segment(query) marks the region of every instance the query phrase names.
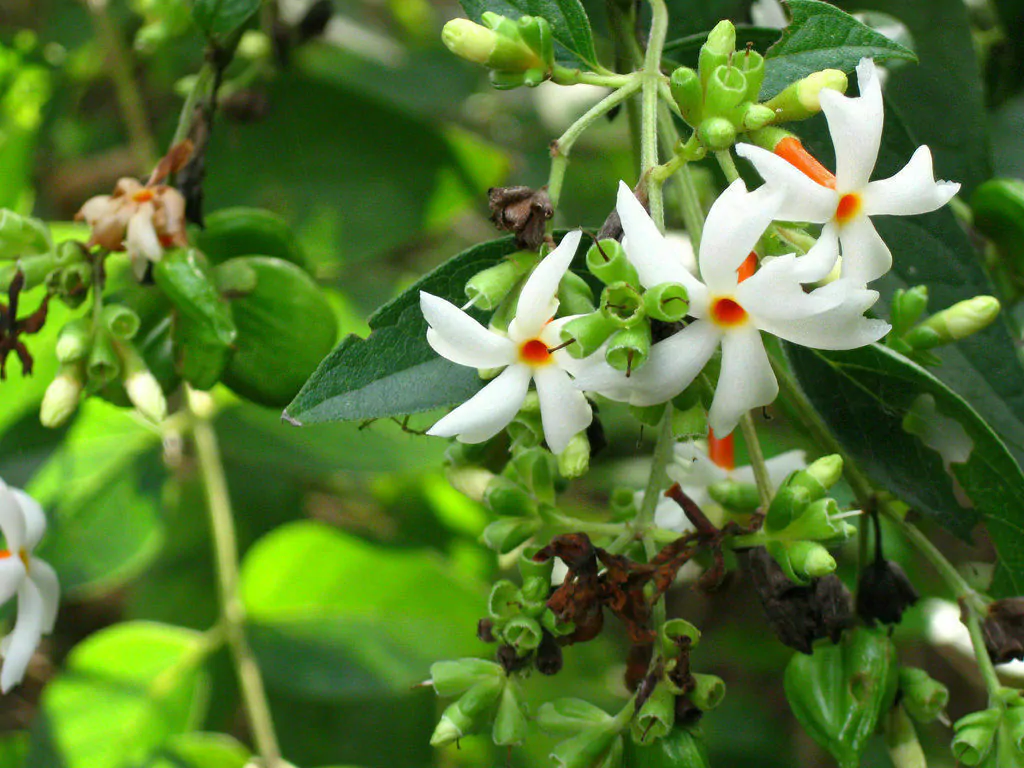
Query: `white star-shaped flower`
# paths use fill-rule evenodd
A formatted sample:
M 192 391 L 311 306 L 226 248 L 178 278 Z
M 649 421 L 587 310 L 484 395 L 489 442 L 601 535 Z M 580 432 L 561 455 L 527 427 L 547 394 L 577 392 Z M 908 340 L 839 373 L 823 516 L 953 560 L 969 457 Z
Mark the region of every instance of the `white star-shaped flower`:
M 777 219 L 825 224 L 820 241 L 836 243 L 836 255 L 842 249 L 842 277 L 864 284 L 883 276 L 892 266 L 892 255 L 870 220 L 873 215 L 912 215 L 933 211 L 947 203 L 960 189 L 959 183 L 935 180 L 931 153 L 927 146 L 920 146 L 905 167 L 891 178 L 870 182 L 879 150 L 884 117 L 881 87 L 873 60 L 864 58 L 857 67 L 860 96 L 852 98 L 827 88 L 820 93 L 821 105 L 827 119 L 836 157 L 836 171 L 834 176 L 809 156 L 811 176 L 776 154 L 750 144 L 736 145 L 737 154 L 750 160 L 769 186 L 782 190 L 784 197 Z M 805 261 L 807 282 L 825 277 L 832 268 L 823 249 L 817 262 Z
M 568 269 L 583 234 L 577 231 L 567 234 L 557 248 L 541 261 L 524 285 L 519 297 L 515 316 L 509 326 L 507 336 L 489 329 L 446 300 L 421 291 L 421 309 L 428 323 L 427 340 L 437 353 L 460 365 L 483 369 L 505 367 L 502 372 L 469 400 L 435 423 L 427 434 L 449 437 L 454 436 L 466 443 L 483 442 L 496 434 L 511 422 L 522 406 L 532 379 L 538 394 L 545 439 L 553 453 L 561 453 L 575 435 L 588 427 L 592 420 L 591 407 L 583 393 L 573 385 L 568 372 L 578 371 L 582 364 L 563 350 L 550 351 L 562 344 L 558 333 L 569 317 L 551 321 L 558 307 L 557 294 L 559 283 Z
M 816 246 L 805 256 L 790 254 L 767 261 L 749 278 L 740 282 L 737 271 L 777 213 L 782 194 L 766 185 L 750 193 L 739 179 L 718 198 L 709 213 L 699 249 L 699 264 L 703 283 L 689 273 L 625 183 L 620 184 L 617 208 L 625 234 L 624 249 L 645 288 L 665 282 L 683 283 L 689 293 L 690 313 L 695 319 L 681 331 L 653 345 L 647 363 L 628 377 L 605 363 L 589 365 L 575 375 L 577 387 L 642 407 L 666 402 L 691 384 L 721 343 L 722 349 L 721 374 L 708 417 L 711 428 L 722 438 L 732 432 L 743 412 L 773 402 L 779 389 L 760 336 L 762 330 L 800 345 L 823 349 L 852 349 L 877 340 L 890 330 L 887 323 L 863 317 L 863 312 L 877 300 L 878 293 L 841 279 L 807 294 L 803 291 L 804 261 L 817 259 Z
M 29 662 L 43 635 L 52 631 L 56 618 L 59 600 L 59 579 L 52 567 L 31 555 L 46 530 L 46 519 L 41 506 L 23 491 L 10 488 L 0 479 L 0 527 L 6 542 L 6 549 L 0 551 L 0 604 L 17 595 L 17 616 L 13 631 L 0 642 L 3 664 L 0 673 L 0 691 L 6 693 L 23 679 Z

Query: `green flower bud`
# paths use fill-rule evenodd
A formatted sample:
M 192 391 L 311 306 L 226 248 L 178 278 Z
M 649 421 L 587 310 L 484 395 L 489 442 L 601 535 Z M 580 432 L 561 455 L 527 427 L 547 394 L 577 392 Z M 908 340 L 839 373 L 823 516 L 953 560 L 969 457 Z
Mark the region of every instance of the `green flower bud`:
M 462 694 L 478 683 L 502 679 L 505 675 L 503 668 L 498 663 L 476 658 L 464 658 L 464 659 L 436 662 L 430 668 L 431 678 L 430 682 L 439 696 L 450 697 Z
M 797 472 L 790 482 L 791 485 L 801 484 L 806 488 L 818 499 L 842 477 L 843 465 L 842 457 L 838 454 L 831 454 L 817 459 L 804 470 Z
M 130 401 L 143 416 L 157 423 L 163 421 L 167 414 L 167 402 L 159 383 L 150 371 L 142 357 L 129 342 L 119 342 L 115 340 L 114 345 L 121 358 L 124 369 L 124 387 Z
M 518 746 L 524 742 L 528 731 L 528 724 L 514 684 L 510 681 L 503 689 L 500 702 L 493 726 L 492 737 L 495 744 L 501 746 Z
M 651 344 L 651 331 L 649 323 L 643 321 L 631 327 L 617 331 L 609 340 L 605 358 L 609 365 L 618 370 L 625 371 L 627 375 L 643 366 L 646 362 L 650 352 Z
M 517 30 L 520 37 L 540 58 L 544 65 L 545 72 L 550 69 L 554 59 L 554 46 L 553 34 L 549 23 L 545 18 L 538 16 L 521 16 L 517 23 Z
M 747 131 L 753 131 L 761 129 L 770 124 L 775 118 L 775 112 L 765 105 L 749 102 L 742 106 L 736 115 L 736 121 L 742 130 Z
M 705 92 L 704 109 L 705 118 L 712 116 L 725 116 L 741 104 L 745 97 L 747 89 L 746 79 L 740 70 L 728 64 L 724 64 L 715 68 L 708 79 Z
M 526 579 L 521 590 L 522 598 L 525 603 L 542 603 L 546 601 L 549 595 L 550 589 L 550 578 L 546 579 L 538 576 L 534 576 Z
M 579 359 L 595 353 L 598 349 L 619 326 L 615 321 L 609 319 L 606 314 L 600 311 L 596 311 L 571 320 L 562 327 L 560 336 L 563 343 L 573 340 L 565 349 L 573 357 Z
M 629 261 L 621 244 L 613 239 L 603 239 L 589 248 L 586 255 L 586 264 L 589 271 L 606 285 L 619 282 L 624 282 L 634 286 L 639 285 L 639 279 L 635 268 Z
M 581 477 L 588 472 L 591 449 L 590 442 L 585 431 L 574 436 L 566 447 L 557 457 L 559 473 L 564 478 L 569 479 Z
M 554 504 L 555 498 L 555 490 L 554 485 L 557 469 L 556 461 L 550 452 L 540 448 L 532 448 L 522 451 L 513 457 L 511 464 L 506 468 L 507 472 L 513 472 L 532 493 L 539 502 L 550 504 Z
M 53 428 L 63 425 L 70 417 L 77 407 L 84 387 L 85 379 L 84 369 L 81 361 L 62 365 L 56 376 L 46 389 L 40 409 L 40 420 L 43 426 Z
M 895 768 L 927 768 L 927 763 L 914 727 L 903 706 L 898 704 L 886 716 L 884 722 L 884 729 L 885 741 L 889 754 Z
M 56 259 L 51 253 L 21 258 L 0 268 L 0 289 L 5 291 L 9 289 L 14 279 L 19 273 L 24 276 L 23 291 L 27 291 L 43 284 L 46 278 L 54 269 L 56 265 Z
M 531 68 L 542 67 L 544 63 L 540 59 L 518 36 L 512 37 L 496 32 L 493 27 L 498 24 L 484 17 L 487 26 L 479 25 L 467 19 L 454 19 L 445 24 L 442 33 L 442 41 L 449 50 L 466 60 L 504 72 L 521 73 Z
M 912 667 L 901 667 L 899 671 L 899 687 L 902 703 L 908 715 L 919 722 L 924 723 L 932 722 L 944 711 L 949 699 L 949 691 L 944 685 L 930 677 L 924 670 Z
M 732 146 L 736 138 L 736 129 L 731 121 L 723 117 L 711 117 L 703 120 L 698 127 L 698 138 L 708 148 L 714 150 L 724 150 Z
M 90 321 L 84 318 L 80 318 L 71 321 L 64 325 L 59 332 L 56 344 L 56 357 L 62 363 L 69 363 L 84 359 L 90 351 L 92 333 Z
M 831 89 L 844 94 L 848 84 L 846 74 L 840 70 L 826 69 L 812 74 L 792 84 L 767 102 L 766 106 L 776 111 L 776 122 L 787 122 L 806 119 L 821 111 L 820 94 L 823 89 Z
M 498 475 L 492 477 L 484 492 L 483 501 L 486 506 L 497 514 L 507 517 L 528 517 L 537 514 L 537 504 L 525 488 L 517 483 L 503 476 Z
M 51 247 L 51 240 L 48 228 L 41 220 L 19 215 L 8 209 L 0 209 L 0 260 L 16 259 L 26 256 L 47 253 Z
M 487 489 L 495 475 L 488 470 L 479 467 L 469 466 L 453 466 L 448 468 L 446 476 L 450 485 L 471 500 L 478 502 L 482 502 Z
M 54 279 L 53 289 L 66 301 L 72 297 L 79 297 L 83 300 L 88 289 L 92 284 L 94 272 L 92 266 L 84 262 L 70 265 L 50 274 L 52 284 Z
M 127 306 L 118 304 L 108 304 L 102 309 L 102 320 L 107 329 L 116 340 L 131 340 L 138 332 L 141 322 L 137 313 Z
M 683 639 L 689 640 L 689 647 L 695 647 L 699 642 L 702 633 L 695 626 L 686 620 L 677 618 L 666 621 L 662 626 L 659 632 L 659 639 L 663 656 L 667 658 L 674 658 L 679 656 L 685 643 Z
M 65 267 L 85 261 L 88 254 L 88 250 L 82 242 L 73 240 L 68 240 L 58 244 L 54 251 L 56 259 L 56 263 L 58 267 Z
M 501 630 L 502 636 L 506 643 L 512 646 L 519 657 L 524 657 L 538 648 L 543 638 L 543 631 L 538 621 L 525 615 L 516 615 L 509 620 Z
M 704 712 L 715 708 L 724 700 L 726 689 L 724 682 L 721 678 L 713 675 L 699 674 L 694 673 L 692 676 L 696 685 L 689 695 L 692 703 Z
M 559 308 L 565 315 L 582 315 L 595 311 L 593 291 L 584 279 L 572 271 L 567 271 L 560 281 L 558 294 Z
M 507 554 L 525 542 L 539 530 L 542 524 L 540 520 L 535 518 L 504 518 L 487 525 L 481 537 L 484 545 L 500 554 Z
M 919 285 L 906 290 L 898 289 L 894 294 L 891 304 L 891 314 L 892 336 L 902 337 L 922 316 L 927 306 L 928 300 L 928 290 L 926 285 Z
M 496 265 L 475 274 L 465 285 L 465 294 L 474 306 L 486 311 L 494 310 L 511 291 L 519 281 L 538 262 L 538 254 L 528 251 L 521 251 L 511 255 Z
M 602 293 L 600 310 L 604 316 L 620 328 L 630 328 L 641 322 L 645 318 L 642 297 L 638 290 L 626 282 L 618 282 L 606 286 Z
M 504 686 L 504 679 L 482 681 L 473 686 L 457 701 L 447 707 L 434 731 L 430 741 L 432 746 L 440 747 L 456 741 L 481 729 L 488 720 L 489 711 L 497 701 Z
M 554 565 L 554 557 L 542 562 L 537 562 L 533 558 L 540 549 L 540 547 L 532 546 L 534 547 L 526 547 L 519 555 L 517 562 L 519 572 L 525 583 L 532 579 L 539 579 L 545 582 L 545 584 L 550 584 Z
M 981 764 L 992 748 L 996 732 L 1000 722 L 1002 712 L 998 707 L 970 713 L 954 723 L 954 736 L 951 747 L 955 758 L 961 763 L 967 766 L 975 766 Z
M 714 501 L 728 509 L 743 513 L 748 513 L 756 511 L 760 505 L 760 496 L 756 485 L 749 483 L 739 483 L 734 481 L 726 480 L 708 486 L 708 493 Z
M 1000 303 L 995 297 L 982 295 L 962 301 L 934 315 L 905 334 L 903 340 L 915 350 L 924 350 L 964 338 L 984 329 L 994 321 L 1000 310 Z
M 710 32 L 706 41 L 700 50 L 698 60 L 698 69 L 702 84 L 706 88 L 713 72 L 717 67 L 727 64 L 735 51 L 736 37 L 736 31 L 734 25 L 729 20 L 722 20 Z
M 507 620 L 518 614 L 521 610 L 522 600 L 519 589 L 515 584 L 507 580 L 498 580 L 492 587 L 488 600 L 488 613 L 494 620 Z
M 796 541 L 787 548 L 793 570 L 804 580 L 808 580 L 825 576 L 834 572 L 837 565 L 835 560 L 825 547 L 815 541 Z
M 634 490 L 626 487 L 616 487 L 611 493 L 609 501 L 609 505 L 612 519 L 616 521 L 632 520 L 638 512 L 636 504 L 636 495 Z
M 242 57 L 251 61 L 255 61 L 269 58 L 273 51 L 273 46 L 268 36 L 262 32 L 254 30 L 248 30 L 243 33 L 237 47 L 237 54 Z
M 830 455 L 817 460 L 805 469 L 793 473 L 778 490 L 770 505 L 765 527 L 770 531 L 779 531 L 786 527 L 803 513 L 808 504 L 823 497 L 830 487 L 842 476 L 842 458 L 837 455 Z
M 87 373 L 90 383 L 98 388 L 102 387 L 118 378 L 122 370 L 122 363 L 111 336 L 105 328 L 95 328 L 93 342 L 87 364 Z
M 760 89 L 764 78 L 765 60 L 761 54 L 751 49 L 748 49 L 733 58 L 733 63 L 743 73 L 747 87 L 744 100 L 756 103 L 759 99 Z
M 835 521 L 834 517 L 840 513 L 838 505 L 833 498 L 822 498 L 808 504 L 798 518 L 785 528 L 784 533 L 785 537 L 791 540 L 804 539 L 815 541 L 823 541 L 840 540 L 848 538 L 856 532 L 856 527 L 844 521 Z
M 699 75 L 692 69 L 688 67 L 680 67 L 673 72 L 670 79 L 670 88 L 672 95 L 678 106 L 685 122 L 692 127 L 696 127 L 702 119 L 703 100 L 703 88 Z
M 680 283 L 661 283 L 646 290 L 643 295 L 644 305 L 647 315 L 654 319 L 666 322 L 676 322 L 683 319 L 687 315 L 689 308 L 687 289 Z
M 642 745 L 650 744 L 659 739 L 663 738 L 669 734 L 675 724 L 675 695 L 667 684 L 661 681 L 640 708 L 632 722 L 632 735 L 635 742 Z

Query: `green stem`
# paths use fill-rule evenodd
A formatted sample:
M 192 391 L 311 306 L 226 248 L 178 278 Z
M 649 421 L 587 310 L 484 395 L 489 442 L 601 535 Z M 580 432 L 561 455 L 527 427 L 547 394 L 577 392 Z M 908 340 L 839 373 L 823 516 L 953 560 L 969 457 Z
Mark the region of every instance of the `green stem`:
M 576 121 L 553 143 L 551 148 L 552 158 L 548 184 L 548 194 L 553 207 L 557 207 L 561 192 L 571 150 L 575 142 L 586 129 L 616 106 L 639 90 L 642 84 L 642 78 L 638 75 L 627 76 L 627 82 L 621 87 L 601 100 Z
M 616 537 L 630 530 L 628 526 L 622 523 L 608 523 L 584 520 L 559 513 L 549 513 L 549 520 L 569 532 L 582 532 L 591 535 Z
M 740 424 L 746 445 L 750 462 L 754 475 L 763 509 L 767 511 L 772 499 L 773 490 L 754 422 L 749 411 L 741 417 Z
M 562 85 L 586 84 L 604 87 L 619 88 L 627 84 L 634 75 L 628 74 L 596 74 L 592 72 L 585 72 L 578 69 L 572 69 L 560 66 L 556 64 L 552 71 L 552 82 Z
M 658 147 L 658 113 L 660 84 L 663 79 L 660 67 L 668 24 L 668 12 L 665 0 L 649 0 L 652 11 L 652 18 L 650 36 L 644 61 L 643 76 L 641 120 L 641 174 L 646 173 L 659 164 Z M 660 229 L 664 230 L 664 209 L 661 183 L 648 175 L 648 199 L 651 216 Z
M 1002 700 L 998 695 L 1001 685 L 990 656 L 987 651 L 977 608 L 973 605 L 968 603 L 964 608 L 962 619 L 969 631 L 978 667 L 989 696 L 989 706 L 1002 706 Z
M 200 69 L 183 105 L 171 144 L 172 147 L 183 141 L 189 136 L 196 111 L 203 98 L 207 92 L 213 80 L 215 72 L 214 67 L 211 63 L 205 62 Z
M 715 155 L 716 159 L 724 174 L 727 180 L 731 183 L 740 178 L 738 170 L 730 150 L 715 151 Z
M 238 549 L 228 486 L 216 435 L 211 421 L 213 409 L 191 390 L 187 390 L 187 406 L 192 414 L 192 432 L 208 505 L 215 553 L 215 561 L 221 612 L 221 620 L 236 668 L 242 698 L 256 749 L 264 768 L 284 768 L 285 764 L 282 759 L 261 674 L 245 633 L 245 610 L 238 594 Z
M 679 184 L 680 213 L 695 252 L 698 251 L 703 229 L 704 215 L 689 165 L 685 163 L 678 170 L 677 177 Z M 659 109 L 659 130 L 661 134 L 663 143 L 667 146 L 676 147 L 680 137 L 669 110 L 662 104 Z

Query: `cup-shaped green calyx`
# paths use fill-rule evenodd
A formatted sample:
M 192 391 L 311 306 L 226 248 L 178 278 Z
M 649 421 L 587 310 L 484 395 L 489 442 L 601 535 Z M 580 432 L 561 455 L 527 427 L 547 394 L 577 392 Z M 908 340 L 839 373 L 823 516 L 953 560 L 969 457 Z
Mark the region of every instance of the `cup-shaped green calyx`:
M 654 319 L 666 322 L 676 322 L 682 320 L 687 314 L 689 310 L 688 295 L 686 288 L 680 283 L 661 283 L 646 290 L 643 295 L 645 310 L 648 316 Z
M 492 477 L 485 490 L 483 500 L 486 506 L 497 514 L 509 517 L 523 517 L 536 514 L 537 508 L 536 503 L 528 491 L 519 484 L 504 476 L 498 475 Z
M 495 662 L 474 658 L 435 662 L 430 668 L 431 680 L 429 681 L 439 696 L 450 697 L 462 694 L 478 683 L 502 679 L 505 674 L 501 666 Z
M 543 632 L 538 620 L 524 615 L 518 615 L 511 618 L 504 626 L 501 631 L 502 637 L 507 644 L 513 647 L 519 657 L 524 657 L 538 648 L 543 638 Z
M 805 469 L 793 473 L 778 490 L 770 505 L 765 527 L 770 531 L 779 531 L 786 527 L 803 513 L 807 505 L 824 497 L 829 488 L 837 482 L 842 473 L 842 458 L 838 455 L 834 454 L 820 458 Z
M 101 326 L 94 329 L 93 341 L 86 367 L 89 382 L 97 387 L 102 387 L 118 378 L 122 370 L 122 361 L 116 350 L 112 337 L 105 327 Z
M 505 685 L 505 678 L 501 678 L 484 680 L 474 685 L 455 702 L 446 708 L 432 735 L 430 742 L 432 746 L 439 747 L 456 741 L 472 733 L 477 732 L 490 722 L 492 711 Z
M 528 518 L 503 518 L 495 521 L 486 527 L 481 537 L 484 544 L 500 554 L 506 554 L 512 551 L 525 542 L 541 528 L 542 522 L 536 517 Z
M 902 336 L 920 319 L 927 307 L 928 299 L 928 289 L 924 284 L 907 289 L 898 289 L 894 294 L 891 303 L 891 315 L 892 335 L 898 337 Z
M 644 365 L 649 357 L 652 341 L 650 324 L 646 322 L 641 322 L 633 326 L 617 331 L 609 340 L 605 358 L 609 365 L 617 370 L 626 372 L 627 376 Z
M 765 104 L 776 113 L 776 122 L 786 122 L 806 119 L 821 111 L 820 96 L 822 90 L 829 89 L 844 93 L 848 83 L 846 74 L 840 70 L 826 69 L 812 74 L 790 85 Z
M 135 336 L 139 329 L 141 322 L 137 313 L 127 306 L 118 304 L 108 304 L 102 310 L 102 320 L 107 329 L 117 340 L 130 340 Z
M 522 601 L 518 586 L 512 582 L 504 579 L 494 583 L 489 596 L 487 609 L 490 617 L 496 620 L 508 620 L 520 612 Z
M 537 253 L 528 251 L 520 251 L 509 256 L 499 263 L 475 274 L 465 285 L 465 294 L 475 307 L 488 311 L 494 310 L 509 293 L 516 284 L 537 262 Z
M 729 114 L 744 101 L 747 90 L 747 83 L 744 75 L 738 68 L 725 64 L 715 68 L 708 79 L 705 92 L 704 107 L 704 116 L 724 116 Z
M 540 578 L 550 585 L 554 564 L 554 558 L 549 559 L 542 562 L 537 562 L 533 558 L 541 547 L 531 546 L 525 548 L 519 555 L 517 562 L 518 569 L 524 581 L 535 578 Z
M 726 692 L 725 682 L 719 677 L 712 675 L 694 673 L 692 676 L 695 684 L 694 688 L 689 694 L 690 698 L 694 705 L 703 711 L 707 711 L 716 708 L 724 699 Z
M 612 239 L 602 239 L 589 248 L 586 255 L 586 264 L 589 271 L 606 285 L 619 282 L 624 282 L 634 286 L 639 284 L 638 277 L 635 267 L 630 263 L 621 244 L 617 241 Z
M 621 486 L 613 489 L 610 495 L 609 504 L 612 519 L 616 521 L 630 520 L 635 517 L 638 511 L 636 501 L 636 492 L 631 488 Z
M 953 754 L 960 763 L 967 766 L 975 766 L 981 764 L 991 750 L 1000 724 L 1002 709 L 992 708 L 969 714 L 957 721 L 954 726 L 954 735 L 951 747 Z
M 928 675 L 924 670 L 912 667 L 901 667 L 899 671 L 899 687 L 902 703 L 908 715 L 919 722 L 926 723 L 933 721 L 944 711 L 949 699 L 948 688 Z
M 644 702 L 632 721 L 632 737 L 635 742 L 642 745 L 647 745 L 670 734 L 675 722 L 675 695 L 669 686 L 663 681 L 657 684 L 653 691 Z
M 834 519 L 841 513 L 838 505 L 833 498 L 827 497 L 812 502 L 805 507 L 799 518 L 786 527 L 781 535 L 790 540 L 803 539 L 814 541 L 834 541 L 847 539 L 856 532 L 856 527 L 846 521 Z
M 580 315 L 595 311 L 593 291 L 590 286 L 582 277 L 571 271 L 567 271 L 561 279 L 557 296 L 559 303 L 559 308 L 562 313 L 568 315 Z
M 579 358 L 587 357 L 597 351 L 613 332 L 620 328 L 618 322 L 609 318 L 607 314 L 601 311 L 597 311 L 572 319 L 561 328 L 560 335 L 563 343 L 568 343 L 566 350 L 572 357 Z
M 999 300 L 992 296 L 982 295 L 965 300 L 935 314 L 905 334 L 903 340 L 915 350 L 923 350 L 962 339 L 984 329 L 994 321 L 1001 308 Z
M 724 117 L 708 117 L 701 122 L 697 130 L 699 141 L 710 149 L 717 151 L 727 149 L 736 141 L 736 129 L 732 121 Z
M 758 101 L 761 86 L 763 82 L 765 65 L 764 57 L 759 53 L 751 49 L 747 49 L 733 57 L 733 64 L 743 73 L 746 83 L 745 101 L 754 102 Z
M 735 51 L 736 37 L 736 32 L 734 24 L 726 19 L 718 23 L 710 32 L 706 41 L 700 50 L 698 60 L 698 69 L 702 84 L 706 87 L 715 69 L 720 66 L 727 64 Z
M 672 74 L 670 78 L 670 91 L 679 108 L 684 121 L 692 127 L 696 127 L 700 123 L 703 113 L 703 86 L 697 72 L 688 67 L 678 67 Z
M 684 647 L 695 647 L 699 642 L 701 633 L 695 626 L 686 620 L 677 618 L 665 622 L 658 633 L 663 656 L 667 658 L 673 658 L 678 657 Z
M 63 425 L 70 417 L 77 407 L 85 384 L 85 367 L 83 361 L 78 361 L 63 364 L 52 382 L 48 386 L 44 395 L 40 410 L 40 421 L 45 427 L 54 428 Z
M 734 113 L 734 120 L 738 127 L 744 131 L 752 131 L 759 130 L 770 124 L 774 120 L 776 116 L 774 111 L 764 105 L 747 102 Z
M 636 288 L 625 282 L 617 282 L 609 285 L 602 291 L 600 310 L 606 317 L 620 328 L 630 328 L 640 323 L 645 317 L 644 305 L 642 296 Z

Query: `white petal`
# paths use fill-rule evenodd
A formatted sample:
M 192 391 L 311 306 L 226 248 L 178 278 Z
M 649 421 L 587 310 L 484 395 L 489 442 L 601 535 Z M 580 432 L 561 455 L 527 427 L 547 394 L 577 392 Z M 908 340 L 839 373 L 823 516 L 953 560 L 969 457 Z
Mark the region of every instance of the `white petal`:
M 427 339 L 433 349 L 444 357 L 458 364 L 478 368 L 488 368 L 507 365 L 516 359 L 516 346 L 507 338 L 487 329 L 469 315 L 446 300 L 421 290 L 420 297 L 421 310 L 429 325 Z
M 758 323 L 762 329 L 774 335 L 800 345 L 820 349 L 850 349 L 866 345 L 882 338 L 891 327 L 885 322 L 864 317 L 863 313 L 878 300 L 878 293 L 845 279 L 830 283 L 815 291 L 810 295 L 820 294 L 830 301 L 839 300 L 833 308 L 806 318 L 790 320 L 774 319 Z
M 3 533 L 8 551 L 15 555 L 26 545 L 27 526 L 24 512 L 19 502 L 18 498 L 2 479 L 0 479 L 0 532 Z
M 667 469 L 668 474 L 671 479 L 683 486 L 705 487 L 712 484 L 726 480 L 729 476 L 725 470 L 714 463 L 706 453 L 693 441 L 687 441 L 676 444 L 674 451 L 674 461 L 670 463 Z
M 826 277 L 834 268 L 839 256 L 838 227 L 835 223 L 830 222 L 824 226 L 815 245 L 803 255 L 797 258 L 794 266 L 793 277 L 801 283 L 810 283 L 819 281 Z
M 17 592 L 27 575 L 25 567 L 20 557 L 13 555 L 0 559 L 0 604 L 7 603 Z
M 887 245 L 878 233 L 870 219 L 865 215 L 858 215 L 840 228 L 839 235 L 842 254 L 842 277 L 863 285 L 885 275 L 892 266 L 892 255 Z
M 630 262 L 636 268 L 641 284 L 647 288 L 665 282 L 675 282 L 683 284 L 691 295 L 691 304 L 695 296 L 705 296 L 704 286 L 686 269 L 682 253 L 676 253 L 628 186 L 620 180 L 616 209 L 622 224 L 624 235 L 623 246 Z
M 596 393 L 613 400 L 621 402 L 629 402 L 635 387 L 634 377 L 627 378 L 623 372 L 613 368 L 605 361 L 604 346 L 592 355 L 577 362 L 572 371 L 574 378 L 574 386 L 583 391 Z
M 550 365 L 534 370 L 534 380 L 540 403 L 540 407 L 545 439 L 552 452 L 557 454 L 564 451 L 573 437 L 588 427 L 593 419 L 591 407 L 584 394 L 574 386 L 566 372 L 555 366 Z
M 754 408 L 770 404 L 778 394 L 778 385 L 759 333 L 754 327 L 748 326 L 727 332 L 722 339 L 723 356 L 720 377 L 709 413 L 709 425 L 717 436 L 723 437 L 731 433 L 744 413 Z
M 800 261 L 804 258 L 789 254 L 762 264 L 755 274 L 740 284 L 735 293 L 737 301 L 749 314 L 755 325 L 763 329 L 765 321 L 804 319 L 830 309 L 838 304 L 843 299 L 833 294 L 805 293 L 801 281 L 802 273 Z
M 110 195 L 99 195 L 91 198 L 84 203 L 78 213 L 90 227 L 100 218 L 112 214 L 118 205 L 113 202 Z
M 127 225 L 126 248 L 130 256 L 141 256 L 150 261 L 157 261 L 161 258 L 163 250 L 153 224 L 153 217 L 154 213 L 152 205 L 148 203 L 141 206 L 137 212 L 132 216 Z
M 496 435 L 516 416 L 524 401 L 532 373 L 530 367 L 514 363 L 466 402 L 445 416 L 430 428 L 426 434 L 447 437 L 456 436 L 461 442 L 470 443 L 482 442 Z
M 8 637 L 2 669 L 0 673 L 0 692 L 6 693 L 23 679 L 28 665 L 41 639 L 44 614 L 43 599 L 36 585 L 29 579 L 24 579 L 18 591 L 17 618 L 13 631 Z
M 731 291 L 738 282 L 737 269 L 749 255 L 768 226 L 773 220 L 782 201 L 783 191 L 764 185 L 753 192 L 747 191 L 742 179 L 737 179 L 718 198 L 709 211 L 699 248 L 699 263 L 701 276 L 712 293 Z
M 647 363 L 631 376 L 634 381 L 629 403 L 642 406 L 663 403 L 683 391 L 699 374 L 718 346 L 722 334 L 715 325 L 709 321 L 697 320 L 681 331 L 664 340 L 653 345 Z
M 748 144 L 736 144 L 736 153 L 750 161 L 768 185 L 784 190 L 785 197 L 776 215 L 777 220 L 823 223 L 831 219 L 835 214 L 839 199 L 839 195 L 835 190 L 817 183 L 783 158 L 760 147 Z
M 525 283 L 518 299 L 516 314 L 509 327 L 509 336 L 519 342 L 538 336 L 547 321 L 551 319 L 557 309 L 557 295 L 560 281 L 570 266 L 583 233 L 577 230 L 567 234 L 558 246 L 539 263 Z
M 837 91 L 826 89 L 821 91 L 820 102 L 827 119 L 836 156 L 837 189 L 841 193 L 861 190 L 868 182 L 876 161 L 880 143 L 884 115 L 881 88 L 873 60 L 865 58 L 858 63 L 857 71 L 860 96 L 855 98 L 847 97 Z
M 654 518 L 655 525 L 660 528 L 677 532 L 681 534 L 695 530 L 694 525 L 686 516 L 681 506 L 671 498 L 661 497 L 655 507 Z M 684 492 L 701 508 L 701 502 L 690 493 L 691 489 L 683 488 Z
M 47 635 L 52 631 L 56 620 L 60 598 L 60 592 L 59 579 L 54 569 L 47 563 L 37 558 L 30 558 L 30 576 L 41 596 L 43 607 L 42 632 Z
M 17 500 L 22 512 L 25 522 L 25 547 L 30 551 L 34 550 L 44 535 L 47 527 L 47 522 L 44 511 L 40 504 L 23 490 L 11 488 L 12 492 Z
M 886 214 L 893 215 L 910 215 L 930 212 L 946 204 L 960 189 L 960 183 L 935 180 L 931 153 L 927 146 L 921 146 L 916 151 L 906 166 L 895 175 L 887 179 L 869 183 L 863 193 L 864 212 L 868 215 Z

